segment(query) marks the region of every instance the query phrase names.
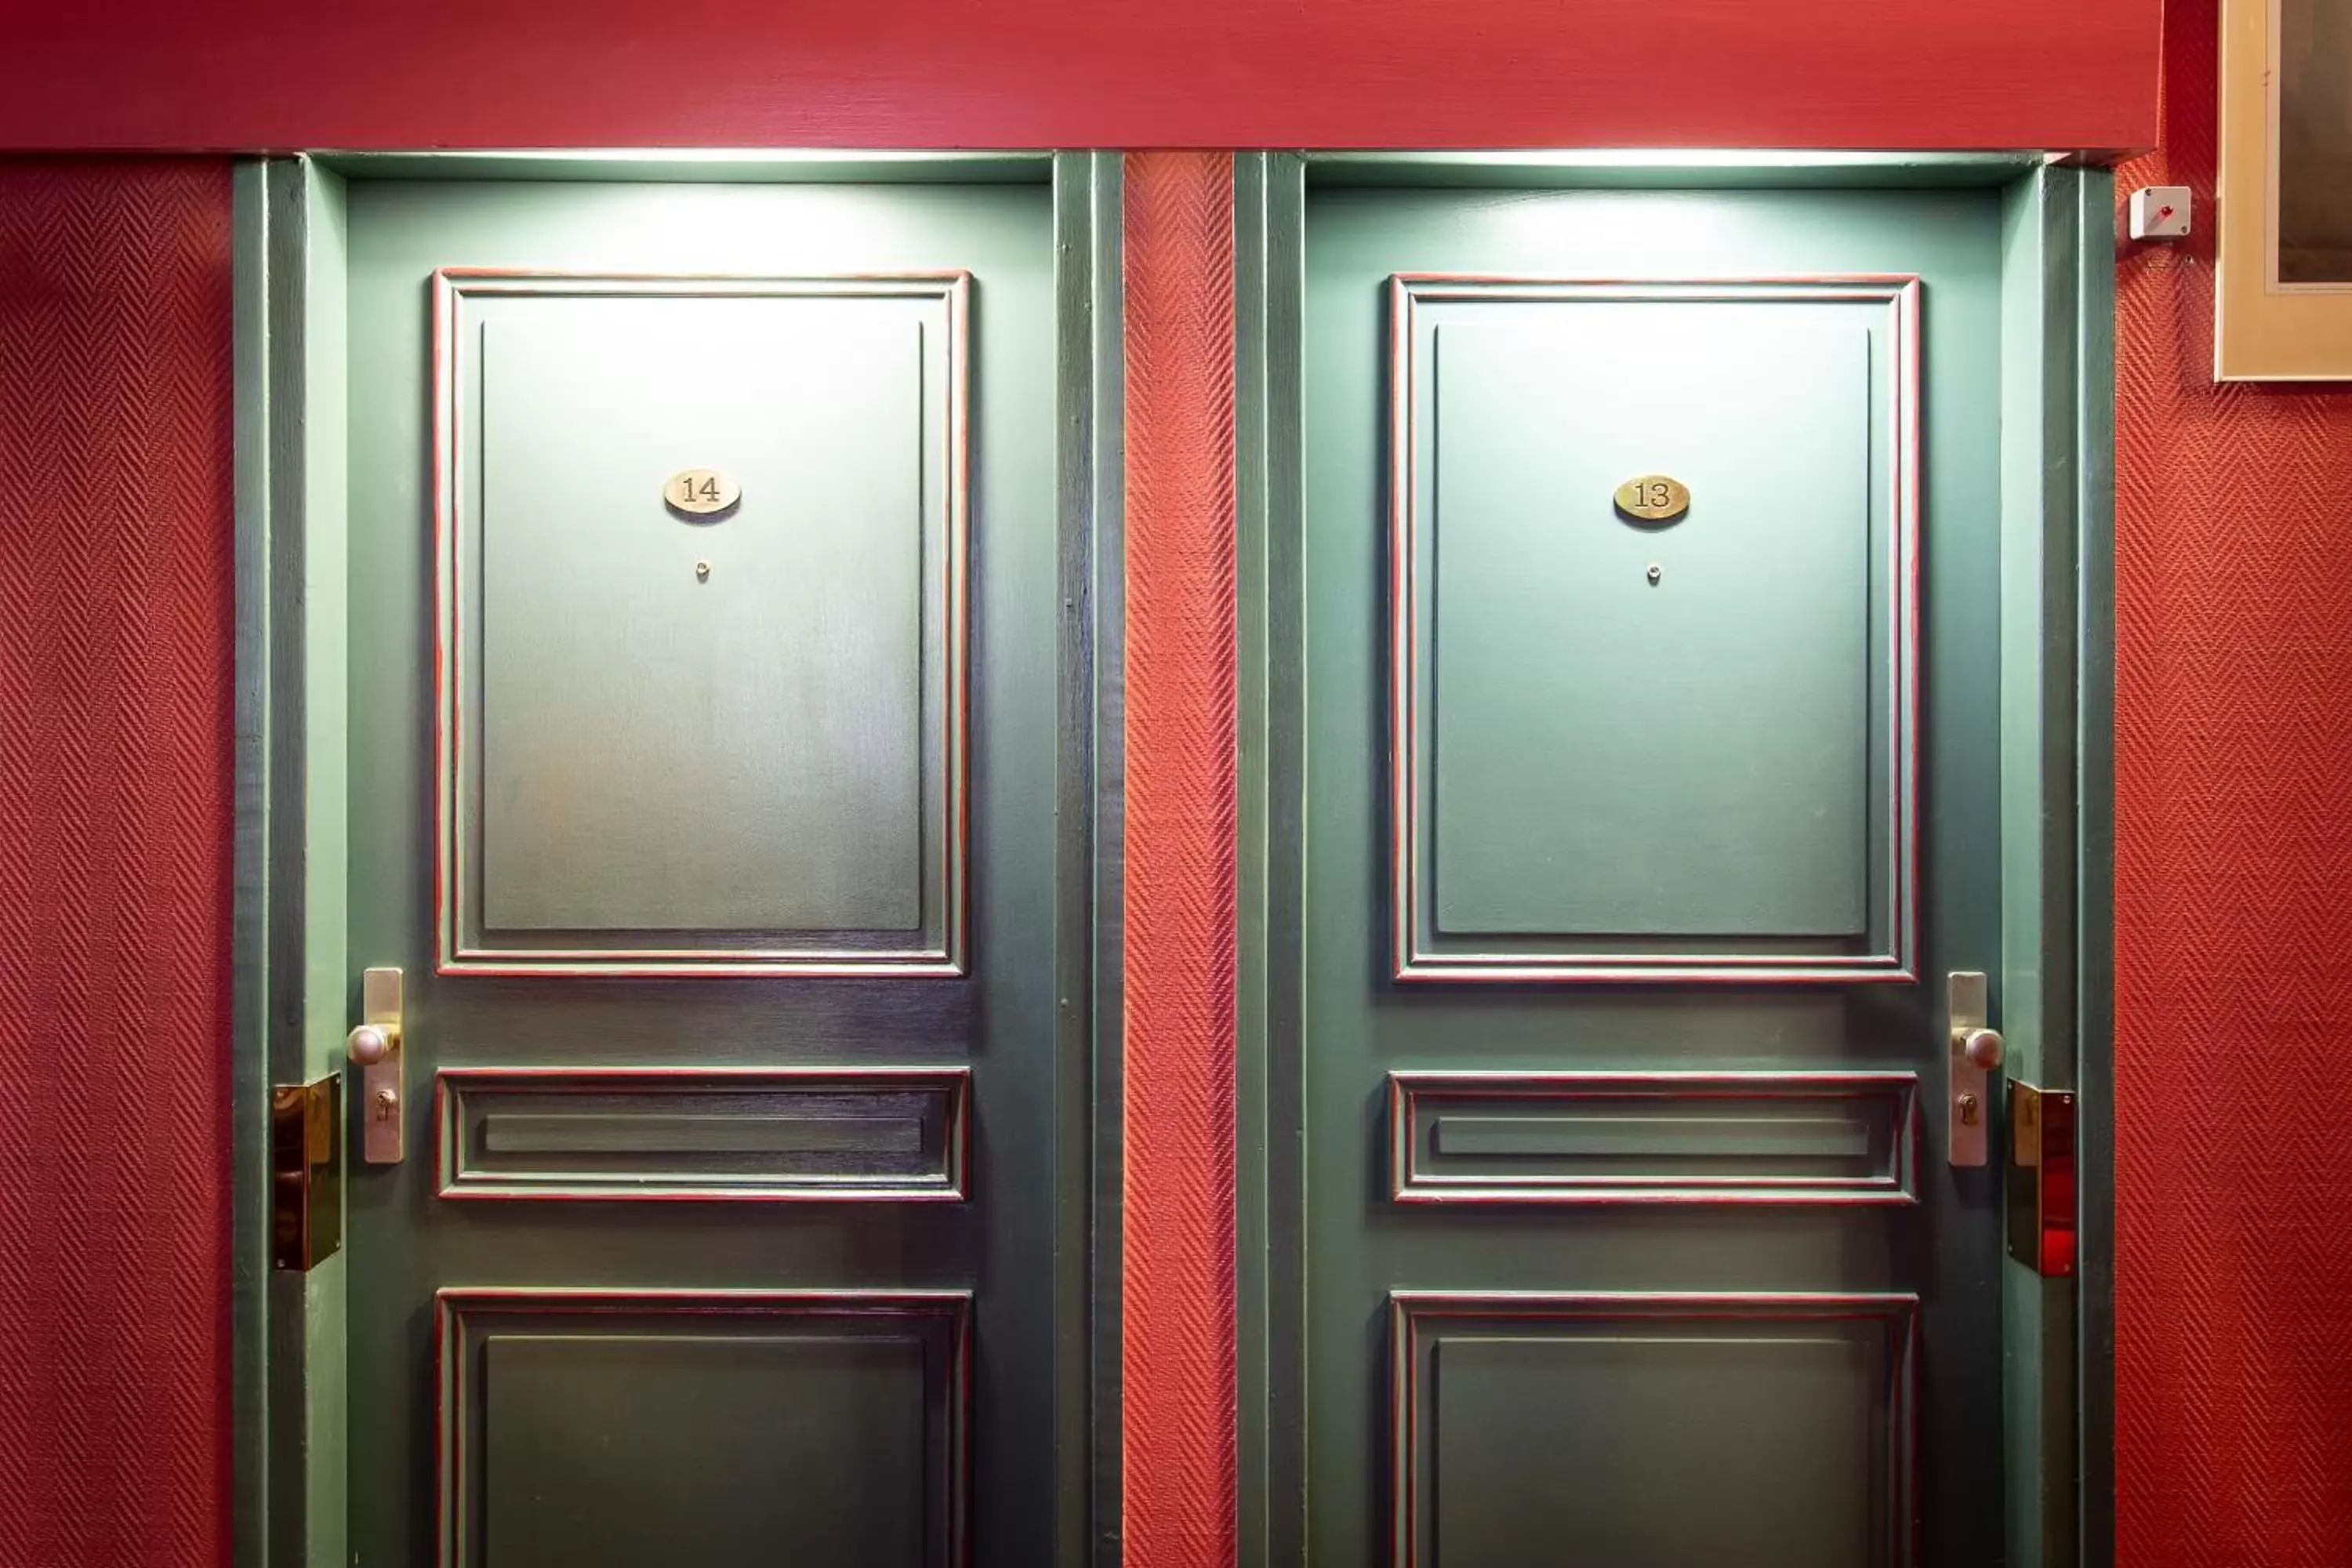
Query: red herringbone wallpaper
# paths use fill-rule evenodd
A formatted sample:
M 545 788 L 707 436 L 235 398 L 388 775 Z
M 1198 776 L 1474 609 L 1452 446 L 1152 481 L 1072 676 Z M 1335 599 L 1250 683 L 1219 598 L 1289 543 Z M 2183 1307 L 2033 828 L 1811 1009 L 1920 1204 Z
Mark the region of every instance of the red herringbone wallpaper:
M 225 162 L 0 163 L 0 1568 L 206 1568 L 226 1562 L 228 1456 L 228 1009 L 232 723 L 230 175 Z
M 1127 596 L 1125 1157 L 1123 1265 L 1123 1526 L 1126 1568 L 1218 1568 L 1235 1552 L 1235 1271 L 1236 588 L 1232 159 L 1224 153 L 1152 153 L 1128 157 L 1125 219 Z
M 226 1447 L 226 1070 L 230 730 L 228 187 L 220 164 L 192 163 L 0 164 L 0 1568 L 209 1564 L 225 1559 Z M 2352 959 L 2352 392 L 2210 384 L 2210 246 L 2177 247 L 2127 247 L 2120 276 L 2118 830 L 2118 1540 L 2123 1568 L 2340 1563 L 2352 1525 L 2352 1232 L 2337 1163 L 2352 1135 L 2338 1047 Z M 1231 795 L 1230 312 L 1223 159 L 1152 154 L 1130 164 L 1130 768 L 1127 1532 L 1137 1568 L 1224 1562 L 1231 1556 Z M 2126 168 L 2122 187 L 2169 176 L 2211 193 L 2213 4 L 2186 0 L 2168 22 L 2166 153 Z
M 2164 152 L 2126 165 L 2117 185 L 2182 182 L 2195 188 L 2198 237 L 2178 247 L 2125 243 L 2119 279 L 2117 828 L 2117 1525 L 2121 1568 L 2337 1568 L 2352 1560 L 2352 1210 L 2345 1161 L 2352 1138 L 2346 1020 L 2352 1016 L 2352 389 L 2211 384 L 2215 0 L 2174 0 L 2167 16 Z

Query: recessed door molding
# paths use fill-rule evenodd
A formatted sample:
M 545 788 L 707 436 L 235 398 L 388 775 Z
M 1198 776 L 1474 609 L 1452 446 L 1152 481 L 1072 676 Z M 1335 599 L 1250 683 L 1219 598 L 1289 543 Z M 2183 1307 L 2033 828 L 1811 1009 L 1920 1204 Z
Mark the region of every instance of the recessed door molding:
M 970 1290 L 802 1290 L 452 1287 L 437 1291 L 432 1310 L 437 1418 L 436 1504 L 438 1568 L 480 1568 L 497 1557 L 499 1515 L 563 1504 L 530 1485 L 529 1440 L 502 1437 L 501 1427 L 570 1429 L 583 1421 L 609 1421 L 601 1446 L 625 1446 L 636 1423 L 616 1392 L 644 1383 L 646 1362 L 667 1359 L 690 1374 L 696 1362 L 718 1362 L 691 1381 L 707 1394 L 758 1378 L 772 1383 L 762 1405 L 784 1408 L 821 1388 L 844 1405 L 916 1435 L 921 1452 L 901 1497 L 836 1497 L 844 1515 L 892 1513 L 928 1568 L 961 1568 L 970 1561 L 973 1300 Z M 709 1464 L 728 1458 L 724 1434 L 710 1432 Z M 781 1488 L 793 1479 L 781 1462 L 767 1479 Z M 506 1538 L 510 1547 L 530 1538 L 528 1520 Z M 519 1472 L 523 1480 L 499 1488 L 501 1471 Z M 773 1436 L 794 1436 L 787 1417 Z
M 1721 1292 L 1397 1291 L 1389 1301 L 1391 1546 L 1394 1568 L 1442 1568 L 1435 1539 L 1444 1480 L 1474 1468 L 1444 1458 L 1438 1434 L 1447 1426 L 1466 1433 L 1482 1426 L 1475 1409 L 1444 1422 L 1447 1384 L 1439 1373 L 1465 1384 L 1475 1375 L 1468 1359 L 1481 1351 L 1512 1352 L 1514 1381 L 1531 1382 L 1550 1373 L 1561 1378 L 1559 1405 L 1574 1389 L 1572 1364 L 1548 1369 L 1523 1353 L 1538 1348 L 1570 1358 L 1582 1343 L 1641 1344 L 1650 1357 L 1626 1382 L 1666 1384 L 1676 1354 L 1708 1360 L 1822 1347 L 1820 1336 L 1842 1339 L 1862 1368 L 1867 1393 L 1833 1413 L 1858 1436 L 1867 1468 L 1852 1519 L 1807 1521 L 1825 1534 L 1863 1543 L 1874 1568 L 1902 1568 L 1915 1560 L 1919 1299 L 1907 1292 Z M 1797 1461 L 1778 1479 L 1783 1487 L 1801 1486 L 1807 1470 L 1802 1442 L 1747 1429 L 1727 1447 L 1764 1465 Z M 1651 1400 L 1637 1394 L 1624 1405 L 1585 1412 L 1592 1421 L 1627 1429 Z M 1691 1475 L 1695 1493 L 1715 1478 Z M 1693 1499 L 1682 1496 L 1675 1511 L 1685 1512 Z M 1565 1477 L 1556 1486 L 1591 1484 Z
M 1396 978 L 1520 984 L 1565 982 L 1748 984 L 1911 981 L 1915 974 L 1916 898 L 1921 279 L 1906 275 L 1831 275 L 1624 280 L 1414 273 L 1392 277 L 1389 293 L 1389 449 L 1391 910 Z M 1672 331 L 1692 331 L 1695 308 L 1753 319 L 1759 308 L 1859 307 L 1866 356 L 1856 356 L 1867 408 L 1859 473 L 1868 559 L 1858 631 L 1869 649 L 1859 809 L 1848 826 L 1862 871 L 1858 930 L 1852 938 L 1759 930 L 1746 936 L 1698 937 L 1620 926 L 1601 942 L 1529 928 L 1447 931 L 1436 885 L 1456 868 L 1440 864 L 1438 692 L 1443 646 L 1437 629 L 1440 514 L 1437 449 L 1440 335 L 1492 312 L 1519 333 L 1587 306 L 1622 315 L 1647 306 L 1674 308 Z M 1597 510 L 1598 497 L 1528 499 L 1567 511 Z M 1680 521 L 1684 531 L 1743 525 L 1748 520 Z M 1717 497 L 1718 516 L 1751 497 Z M 1652 569 L 1658 597 L 1677 591 Z M 1822 325 L 1853 330 L 1841 310 Z M 1574 868 L 1548 873 L 1573 879 Z
M 963 272 L 769 278 L 583 274 L 447 265 L 433 278 L 437 681 L 436 899 L 442 972 L 520 976 L 962 974 L 969 839 L 968 765 L 970 276 Z M 490 700 L 491 483 L 486 422 L 507 413 L 492 396 L 493 350 L 528 321 L 515 312 L 525 300 L 616 305 L 641 316 L 667 302 L 810 307 L 809 342 L 795 354 L 782 335 L 765 377 L 824 373 L 824 359 L 852 348 L 838 323 L 865 304 L 887 314 L 859 340 L 877 347 L 888 328 L 915 332 L 899 415 L 921 438 L 914 515 L 891 520 L 831 515 L 796 495 L 759 495 L 705 520 L 714 557 L 731 535 L 867 528 L 887 520 L 909 532 L 917 647 L 897 652 L 913 661 L 920 716 L 908 755 L 910 817 L 898 831 L 917 846 L 908 913 L 896 929 L 741 930 L 738 920 L 630 931 L 627 918 L 595 921 L 588 899 L 541 896 L 533 904 L 581 910 L 501 930 L 485 885 L 502 869 L 543 876 L 535 861 L 582 862 L 582 835 L 500 855 L 491 836 L 503 819 L 543 837 L 550 809 L 533 795 L 512 800 L 530 774 L 492 784 L 493 756 L 527 749 L 491 728 L 530 721 L 531 706 Z M 698 361 L 680 380 L 687 388 L 711 373 L 707 355 L 722 352 L 706 321 L 676 353 Z M 672 815 L 698 821 L 760 810 L 761 802 L 679 802 Z M 575 581 L 583 568 L 540 542 L 539 581 Z M 762 448 L 807 449 L 815 432 L 767 430 Z M 825 431 L 803 463 L 820 462 L 853 431 Z M 814 641 L 790 648 L 799 658 L 840 658 L 839 650 Z M 652 471 L 635 509 L 660 517 Z M 698 562 L 699 600 L 727 592 Z M 572 343 L 583 336 L 577 316 L 562 323 Z M 869 782 L 866 811 L 887 809 L 878 799 Z M 893 444 L 881 457 L 895 467 L 903 452 Z M 846 669 L 822 672 L 831 680 L 855 679 Z
M 1407 1070 L 1389 1074 L 1390 1197 L 1397 1204 L 1910 1205 L 1917 1204 L 1918 1077 L 1915 1072 L 1482 1071 Z
M 688 1068 L 454 1067 L 436 1073 L 434 1118 L 438 1197 L 448 1200 L 571 1202 L 961 1203 L 970 1198 L 971 1071 L 970 1068 Z

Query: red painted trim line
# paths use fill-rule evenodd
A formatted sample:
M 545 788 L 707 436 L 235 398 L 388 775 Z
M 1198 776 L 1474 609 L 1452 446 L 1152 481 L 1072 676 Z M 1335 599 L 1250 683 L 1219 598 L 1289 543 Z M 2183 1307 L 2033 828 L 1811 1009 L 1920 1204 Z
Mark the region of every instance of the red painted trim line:
M 1819 273 L 1680 278 L 1549 277 L 1453 272 L 1400 272 L 1389 281 L 1389 492 L 1390 918 L 1392 978 L 1411 983 L 1762 984 L 1911 984 L 1916 980 L 1917 884 L 1918 522 L 1920 501 L 1920 279 L 1908 273 Z M 1895 672 L 1885 700 L 1890 774 L 1885 821 L 1885 935 L 1877 951 L 1848 953 L 1756 951 L 1610 952 L 1580 950 L 1571 938 L 1522 947 L 1438 946 L 1425 924 L 1421 878 L 1423 784 L 1418 742 L 1423 697 L 1421 635 L 1423 518 L 1419 489 L 1422 436 L 1417 310 L 1428 303 L 1568 303 L 1586 300 L 1742 304 L 1844 302 L 1884 305 L 1890 314 L 1895 380 L 1887 417 L 1888 625 L 1885 656 Z

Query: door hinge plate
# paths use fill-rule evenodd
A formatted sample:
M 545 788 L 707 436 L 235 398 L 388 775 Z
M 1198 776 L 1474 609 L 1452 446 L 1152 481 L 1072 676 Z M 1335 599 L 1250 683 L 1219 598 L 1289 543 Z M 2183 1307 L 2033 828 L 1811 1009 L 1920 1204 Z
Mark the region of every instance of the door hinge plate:
M 342 1202 L 341 1145 L 342 1131 L 341 1075 L 331 1074 L 312 1083 L 274 1086 L 271 1101 L 271 1240 L 273 1267 L 284 1270 L 307 1270 L 334 1253 L 340 1246 Z
M 2076 1137 L 2075 1096 L 2072 1090 L 2046 1089 L 2011 1079 L 2008 1085 L 2008 1157 L 2006 1173 L 2006 1234 L 2011 1256 L 2041 1275 L 2070 1278 L 2076 1269 Z

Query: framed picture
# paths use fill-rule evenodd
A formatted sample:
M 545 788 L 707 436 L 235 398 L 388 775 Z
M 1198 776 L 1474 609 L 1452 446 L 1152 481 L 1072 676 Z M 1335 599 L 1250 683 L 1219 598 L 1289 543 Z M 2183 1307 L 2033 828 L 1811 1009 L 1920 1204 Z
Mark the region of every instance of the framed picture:
M 2220 380 L 2352 380 L 2352 0 L 2222 0 L 2216 374 Z

